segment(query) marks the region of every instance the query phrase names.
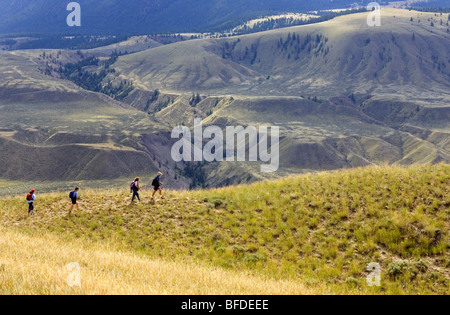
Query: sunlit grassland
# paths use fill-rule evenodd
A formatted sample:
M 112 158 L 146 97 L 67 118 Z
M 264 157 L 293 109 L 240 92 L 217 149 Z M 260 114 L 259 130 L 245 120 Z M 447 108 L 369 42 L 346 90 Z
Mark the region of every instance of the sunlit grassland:
M 78 240 L 64 241 L 55 236 L 45 235 L 25 235 L 21 233 L 6 231 L 0 228 L 1 233 L 0 242 L 0 294 L 190 294 L 306 294 L 326 292 L 324 286 L 312 289 L 293 281 L 276 280 L 261 276 L 254 276 L 246 272 L 236 272 L 189 261 L 178 261 L 158 259 L 152 259 L 144 255 L 111 249 L 111 247 Z M 80 266 L 79 273 L 80 286 L 69 286 L 68 279 L 74 271 L 67 268 L 70 263 L 76 263 Z
M 168 199 L 150 203 L 148 191 L 142 194 L 145 200 L 138 204 L 131 204 L 128 190 L 95 190 L 83 191 L 80 211 L 68 215 L 68 197 L 57 193 L 39 196 L 36 203 L 37 215 L 27 219 L 25 202 L 23 196 L 2 198 L 0 206 L 1 224 L 8 230 L 13 229 L 29 236 L 46 231 L 56 236 L 62 242 L 90 242 L 108 246 L 113 250 L 124 250 L 153 259 L 172 259 L 178 262 L 188 260 L 198 261 L 233 272 L 248 272 L 255 276 L 300 283 L 317 293 L 325 293 L 321 288 L 326 287 L 326 293 L 400 294 L 449 294 L 450 260 L 449 251 L 450 165 L 441 164 L 432 166 L 414 166 L 409 168 L 373 167 L 305 175 L 250 185 L 203 191 L 185 192 L 168 191 Z M 382 275 L 381 287 L 368 287 L 366 266 L 372 262 L 380 263 Z

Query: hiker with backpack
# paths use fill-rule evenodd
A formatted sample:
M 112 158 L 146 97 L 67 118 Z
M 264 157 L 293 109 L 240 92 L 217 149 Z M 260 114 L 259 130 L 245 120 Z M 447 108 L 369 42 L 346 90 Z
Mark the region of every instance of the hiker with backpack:
M 131 183 L 130 188 L 130 193 L 133 193 L 132 199 L 131 201 L 133 202 L 137 196 L 137 198 L 140 202 L 141 200 L 140 201 L 139 191 L 141 190 L 139 184 L 140 178 L 138 177 Z
M 28 215 L 34 215 L 34 202 L 36 199 L 35 193 L 35 189 L 32 189 L 29 193 L 26 198 L 29 207 L 28 210 Z
M 79 189 L 77 186 L 74 191 L 70 192 L 69 197 L 71 199 L 71 203 L 72 203 L 70 208 L 69 213 L 71 213 L 73 209 L 73 208 L 75 205 L 78 211 L 79 208 L 78 199 L 80 199 L 79 194 Z
M 161 182 L 161 178 L 163 175 L 160 171 L 157 176 L 155 178 L 152 183 L 152 185 L 154 188 L 153 194 L 151 198 L 153 201 L 154 199 L 154 197 L 157 191 L 159 191 L 161 198 L 161 199 L 165 199 L 163 195 L 162 197 L 162 190 L 161 186 L 165 185 Z

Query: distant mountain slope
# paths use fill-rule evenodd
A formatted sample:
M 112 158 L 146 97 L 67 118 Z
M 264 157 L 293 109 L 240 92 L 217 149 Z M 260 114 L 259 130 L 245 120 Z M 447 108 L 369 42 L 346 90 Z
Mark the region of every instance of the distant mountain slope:
M 297 170 L 333 169 L 374 164 L 400 164 L 450 162 L 450 114 L 450 40 L 445 23 L 441 27 L 439 14 L 389 9 L 382 9 L 382 27 L 368 28 L 366 21 L 368 12 L 345 16 L 323 23 L 277 30 L 233 38 L 197 40 L 168 45 L 121 57 L 113 66 L 121 79 L 131 80 L 136 88 L 124 101 L 140 109 L 147 111 L 171 127 L 180 124 L 191 125 L 195 116 L 205 118 L 205 124 L 225 125 L 281 125 L 283 137 L 281 144 L 281 173 L 288 174 Z M 250 164 L 244 165 L 241 176 L 227 176 L 232 172 L 226 163 L 205 167 L 208 186 L 218 186 L 258 179 L 261 175 Z M 174 94 L 184 93 L 188 96 L 173 97 L 171 102 L 163 98 L 150 105 L 155 88 L 161 93 Z M 189 99 L 193 92 L 206 96 L 201 102 L 192 107 Z
M 82 27 L 78 29 L 68 28 L 65 21 L 68 14 L 66 7 L 69 1 L 51 0 L 0 0 L 0 33 L 47 33 L 78 32 L 86 34 L 98 34 L 102 33 L 115 34 L 145 33 L 198 30 L 207 31 L 217 27 L 233 27 L 249 19 L 258 17 L 262 14 L 272 14 L 282 12 L 304 12 L 310 10 L 328 9 L 343 7 L 349 7 L 356 1 L 344 0 L 318 0 L 314 1 L 270 0 L 142 0 L 123 1 L 119 0 L 78 0 L 82 8 Z M 360 0 L 355 3 L 366 4 L 367 0 Z
M 70 76 L 76 82 L 92 83 L 111 90 L 124 82 L 133 82 L 134 89 L 122 98 L 115 100 L 103 94 L 87 91 L 58 76 L 67 64 L 88 61 L 90 55 L 106 56 L 117 47 L 148 48 L 153 43 L 139 43 L 137 39 L 103 48 L 83 51 L 37 50 L 0 52 L 0 147 L 0 180 L 87 180 L 112 179 L 162 170 L 175 188 L 225 186 L 309 171 L 326 170 L 378 164 L 406 165 L 450 162 L 450 146 L 449 39 L 445 26 L 438 23 L 439 14 L 397 10 L 383 10 L 382 27 L 368 29 L 366 22 L 367 13 L 345 16 L 323 23 L 231 38 L 186 41 L 154 48 L 122 57 L 110 65 L 107 57 L 96 63 L 88 62 Z M 274 174 L 260 174 L 259 163 L 241 163 L 175 164 L 171 158 L 171 146 L 177 140 L 169 138 L 172 128 L 181 125 L 192 126 L 194 117 L 204 118 L 204 125 L 233 126 L 279 126 L 281 130 L 280 149 L 280 170 Z M 88 89 L 92 84 L 80 84 Z
M 387 9 L 382 11 L 382 27 L 368 28 L 366 21 L 368 13 L 363 13 L 340 17 L 328 22 L 284 29 L 227 39 L 188 41 L 145 51 L 140 53 L 121 57 L 114 67 L 124 76 L 133 80 L 136 85 L 167 90 L 201 91 L 205 93 L 259 95 L 308 95 L 323 97 L 355 92 L 402 94 L 410 93 L 419 98 L 419 90 L 426 94 L 430 89 L 442 92 L 447 95 L 450 88 L 450 37 L 445 24 L 439 25 L 440 16 L 429 13 L 420 13 L 412 11 Z

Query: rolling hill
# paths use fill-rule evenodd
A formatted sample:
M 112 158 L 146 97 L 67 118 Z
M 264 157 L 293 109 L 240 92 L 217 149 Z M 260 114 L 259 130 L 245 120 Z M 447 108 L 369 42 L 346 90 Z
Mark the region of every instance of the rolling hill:
M 166 91 L 196 91 L 212 94 L 232 94 L 266 96 L 270 95 L 289 96 L 314 95 L 320 97 L 338 96 L 344 93 L 387 94 L 392 97 L 397 94 L 418 98 L 432 90 L 439 96 L 448 97 L 450 68 L 449 63 L 449 36 L 446 15 L 391 9 L 382 9 L 382 26 L 373 28 L 367 26 L 367 12 L 339 17 L 327 22 L 288 28 L 227 39 L 188 41 L 160 47 L 120 58 L 114 67 L 120 74 L 133 80 L 136 85 Z
M 82 190 L 81 210 L 68 215 L 68 196 L 57 193 L 38 195 L 35 216 L 28 218 L 23 196 L 4 197 L 0 206 L 0 244 L 5 250 L 0 251 L 0 292 L 16 294 L 90 294 L 94 293 L 147 294 L 229 294 L 233 293 L 276 294 L 449 294 L 450 261 L 449 250 L 450 169 L 448 165 L 441 164 L 432 166 L 396 167 L 371 167 L 327 173 L 310 174 L 245 186 L 193 192 L 168 191 L 166 200 L 149 203 L 131 204 L 128 190 Z M 69 289 L 65 283 L 68 273 L 64 268 L 70 262 L 78 262 L 81 267 L 82 287 Z M 374 261 L 381 266 L 381 287 L 369 287 L 367 283 L 367 266 Z M 147 201 L 150 192 L 143 192 Z

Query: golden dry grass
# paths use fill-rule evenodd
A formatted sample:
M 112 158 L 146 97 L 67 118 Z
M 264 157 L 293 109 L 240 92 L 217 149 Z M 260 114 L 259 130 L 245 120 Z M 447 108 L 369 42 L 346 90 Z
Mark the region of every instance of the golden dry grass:
M 191 261 L 172 261 L 152 259 L 128 252 L 114 250 L 104 245 L 94 245 L 87 242 L 75 241 L 63 241 L 52 235 L 26 236 L 18 232 L 0 229 L 0 294 L 130 294 L 220 294 L 302 294 L 325 293 L 325 287 L 307 288 L 297 282 L 289 281 L 279 281 L 243 272 L 227 271 Z M 76 261 L 81 267 L 81 287 L 69 287 L 67 280 L 70 274 L 67 265 Z

